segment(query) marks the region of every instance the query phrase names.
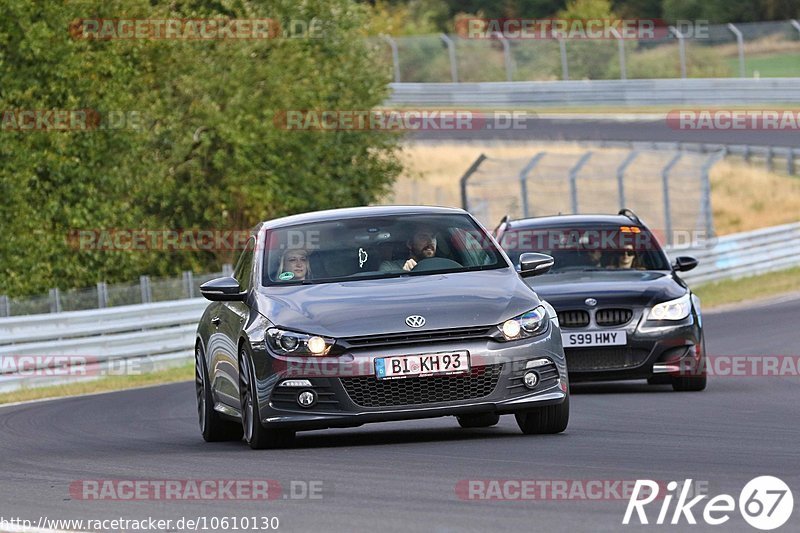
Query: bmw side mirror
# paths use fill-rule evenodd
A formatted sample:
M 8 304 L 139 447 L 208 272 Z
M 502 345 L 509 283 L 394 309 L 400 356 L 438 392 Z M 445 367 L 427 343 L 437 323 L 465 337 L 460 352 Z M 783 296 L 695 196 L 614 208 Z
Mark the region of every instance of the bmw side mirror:
M 519 261 L 519 274 L 524 278 L 543 274 L 549 271 L 554 264 L 554 258 L 549 255 L 529 252 L 521 254 Z
M 232 277 L 221 277 L 209 281 L 201 285 L 200 290 L 202 295 L 207 299 L 211 301 L 244 301 L 247 293 L 243 292 L 237 280 Z
M 672 267 L 675 271 L 679 271 L 684 272 L 694 269 L 698 265 L 698 261 L 696 258 L 688 256 L 681 256 L 677 257 Z

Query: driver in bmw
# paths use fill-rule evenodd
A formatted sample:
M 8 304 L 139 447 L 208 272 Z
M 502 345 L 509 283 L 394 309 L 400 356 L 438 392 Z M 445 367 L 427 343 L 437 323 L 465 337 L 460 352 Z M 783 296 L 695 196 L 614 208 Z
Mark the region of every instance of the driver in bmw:
M 436 256 L 437 242 L 434 229 L 428 226 L 418 226 L 414 231 L 407 243 L 410 257 L 406 260 L 384 261 L 380 266 L 380 271 L 395 271 L 399 269 L 406 271 L 410 271 L 416 266 L 419 261 Z

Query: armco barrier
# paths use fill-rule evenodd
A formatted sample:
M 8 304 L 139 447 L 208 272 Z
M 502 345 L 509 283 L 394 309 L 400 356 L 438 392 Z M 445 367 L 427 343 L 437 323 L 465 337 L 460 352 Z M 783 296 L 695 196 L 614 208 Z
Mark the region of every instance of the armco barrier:
M 786 104 L 800 102 L 800 78 L 691 78 L 685 79 L 590 80 L 568 81 L 493 82 L 471 83 L 390 83 L 392 94 L 386 102 L 386 106 L 454 107 L 471 108 L 476 106 L 534 110 L 550 106 L 583 106 L 602 105 L 615 106 L 638 105 L 659 105 Z
M 202 298 L 102 309 L 6 318 L 0 319 L 0 358 L 31 355 L 42 356 L 84 356 L 102 365 L 121 360 L 136 360 L 142 362 L 141 368 L 148 369 L 191 361 L 197 324 L 208 302 Z M 693 255 L 701 262 L 696 269 L 681 275 L 692 287 L 704 283 L 753 275 L 800 265 L 800 222 L 720 237 L 708 248 L 674 248 L 669 250 L 669 256 Z M 0 370 L 0 392 L 31 386 L 57 383 L 65 378 L 28 377 L 5 373 Z

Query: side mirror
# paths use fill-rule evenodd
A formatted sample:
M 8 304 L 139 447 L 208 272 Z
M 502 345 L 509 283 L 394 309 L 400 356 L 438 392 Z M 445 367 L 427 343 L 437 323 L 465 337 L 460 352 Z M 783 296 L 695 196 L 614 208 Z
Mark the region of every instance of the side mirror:
M 698 261 L 696 258 L 688 256 L 681 256 L 677 257 L 672 267 L 676 271 L 680 271 L 685 272 L 694 269 L 698 265 Z
M 549 271 L 554 264 L 554 258 L 549 255 L 529 252 L 521 254 L 519 261 L 519 274 L 524 278 L 543 274 Z
M 211 280 L 201 285 L 200 290 L 202 295 L 207 299 L 211 301 L 244 301 L 247 293 L 243 292 L 237 280 L 232 277 L 223 277 Z

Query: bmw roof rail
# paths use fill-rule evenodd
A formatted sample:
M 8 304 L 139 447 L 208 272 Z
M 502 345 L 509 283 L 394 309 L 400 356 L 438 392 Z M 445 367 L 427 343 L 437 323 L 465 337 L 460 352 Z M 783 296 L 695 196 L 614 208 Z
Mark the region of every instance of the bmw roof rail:
M 638 224 L 641 224 L 641 220 L 639 218 L 632 210 L 626 208 L 622 208 L 618 213 L 618 215 L 622 215 L 625 216 Z

